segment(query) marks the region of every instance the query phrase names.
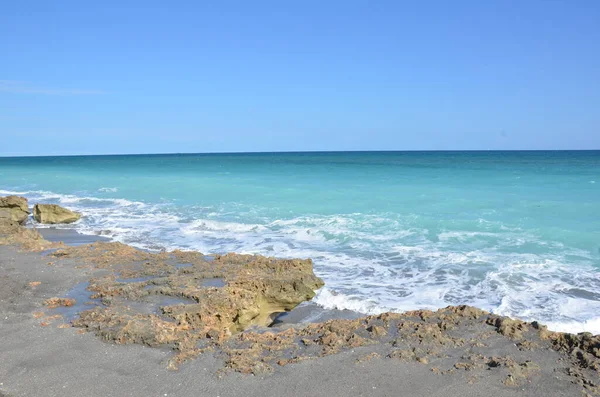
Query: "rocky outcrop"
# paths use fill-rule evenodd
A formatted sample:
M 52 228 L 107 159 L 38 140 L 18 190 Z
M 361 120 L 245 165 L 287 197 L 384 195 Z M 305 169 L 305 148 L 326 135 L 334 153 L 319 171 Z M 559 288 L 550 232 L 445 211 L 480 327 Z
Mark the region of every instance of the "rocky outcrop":
M 102 300 L 103 305 L 82 313 L 80 318 L 75 322 L 77 326 L 93 330 L 103 338 L 121 343 L 141 343 L 153 346 L 167 343 L 176 343 L 183 354 L 188 354 L 199 340 L 207 338 L 214 340 L 224 340 L 237 333 L 254 326 L 269 326 L 278 313 L 289 311 L 302 302 L 309 300 L 315 295 L 314 291 L 323 286 L 323 281 L 314 274 L 312 260 L 270 258 L 257 255 L 217 255 L 209 259 L 200 253 L 178 251 L 154 253 L 144 251 L 119 243 L 95 243 L 89 246 L 71 247 L 58 250 L 48 255 L 56 258 L 75 259 L 91 267 L 113 270 L 113 274 L 90 280 L 88 289 L 94 293 L 93 297 Z M 185 304 L 161 304 L 159 309 L 148 310 L 151 314 L 128 309 L 132 301 L 144 305 L 154 300 L 165 298 L 185 299 Z
M 551 332 L 536 322 L 530 323 L 499 316 L 470 306 L 450 306 L 436 311 L 420 310 L 401 313 L 386 313 L 354 319 L 331 320 L 313 324 L 304 323 L 273 326 L 273 316 L 311 298 L 324 282 L 314 274 L 312 260 L 270 258 L 257 255 L 241 255 L 233 254 L 206 256 L 198 252 L 171 251 L 149 252 L 119 243 L 97 243 L 74 247 L 63 247 L 47 254 L 46 258 L 77 263 L 77 267 L 89 271 L 103 269 L 87 285 L 90 296 L 77 302 L 70 298 L 57 297 L 45 300 L 47 319 L 55 318 L 51 308 L 69 307 L 80 316 L 70 324 L 95 333 L 104 340 L 124 344 L 133 343 L 171 348 L 177 353 L 169 361 L 169 368 L 175 369 L 181 362 L 211 351 L 225 366 L 219 373 L 234 371 L 262 376 L 286 365 L 346 351 L 363 354 L 356 362 L 379 360 L 399 361 L 428 367 L 432 373 L 445 376 L 459 376 L 471 383 L 486 376 L 493 384 L 525 389 L 535 382 L 561 378 L 581 386 L 584 395 L 600 395 L 597 378 L 600 373 L 600 337 L 589 334 L 574 335 Z
M 14 245 L 18 246 L 22 249 L 30 251 L 39 251 L 55 247 L 60 247 L 62 244 L 48 242 L 34 229 L 24 227 L 30 213 L 28 209 L 28 203 L 26 198 L 17 196 L 7 196 L 5 197 L 0 197 L 0 245 Z
M 12 195 L 10 196 L 0 197 L 0 222 L 12 222 L 17 223 L 23 225 L 27 220 L 29 214 L 27 198 Z
M 55 248 L 62 246 L 62 243 L 52 243 L 47 241 L 34 229 L 24 227 L 15 222 L 8 220 L 4 221 L 0 220 L 0 245 L 16 245 L 25 250 L 32 251 L 41 251 L 46 249 Z
M 62 224 L 75 222 L 81 218 L 81 214 L 75 212 L 54 204 L 35 204 L 33 211 L 33 215 L 35 220 L 40 223 L 49 224 Z

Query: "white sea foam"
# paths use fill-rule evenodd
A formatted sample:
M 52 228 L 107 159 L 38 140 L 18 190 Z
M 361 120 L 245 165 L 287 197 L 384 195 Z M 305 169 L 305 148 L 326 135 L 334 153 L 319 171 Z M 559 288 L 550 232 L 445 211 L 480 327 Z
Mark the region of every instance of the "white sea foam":
M 263 225 L 255 224 L 246 224 L 231 222 L 226 222 L 204 219 L 198 219 L 187 225 L 182 228 L 182 233 L 187 234 L 209 233 L 214 232 L 241 233 L 262 232 L 267 230 Z
M 382 215 L 348 214 L 303 216 L 290 219 L 269 220 L 261 217 L 245 224 L 231 217 L 231 213 L 218 208 L 184 207 L 122 199 L 67 195 L 44 191 L 14 191 L 0 190 L 1 195 L 13 194 L 24 195 L 33 201 L 63 204 L 84 214 L 82 222 L 69 226 L 85 234 L 101 234 L 138 247 L 152 249 L 169 248 L 194 249 L 209 253 L 234 251 L 283 257 L 309 257 L 314 259 L 316 273 L 326 281 L 326 285 L 313 300 L 324 308 L 346 309 L 372 314 L 387 311 L 402 311 L 423 308 L 434 309 L 454 304 L 469 304 L 504 315 L 547 323 L 551 330 L 600 333 L 600 273 L 590 253 L 552 241 L 543 241 L 537 236 L 520 229 L 480 219 L 481 230 L 444 230 L 434 233 L 414 220 Z M 527 244 L 538 247 L 544 255 L 518 249 Z
M 0 194 L 5 195 L 18 195 L 27 197 L 30 201 L 41 202 L 59 202 L 65 204 L 71 204 L 75 205 L 87 202 L 94 202 L 111 204 L 115 204 L 119 206 L 130 206 L 128 205 L 144 206 L 144 203 L 131 201 L 119 198 L 102 198 L 71 195 L 72 194 L 61 194 L 45 191 L 18 191 L 0 190 Z
M 367 314 L 378 314 L 386 311 L 386 308 L 379 306 L 377 302 L 372 300 L 364 299 L 357 297 L 353 297 L 338 293 L 327 288 L 324 287 L 320 290 L 319 290 L 313 301 L 326 309 L 349 310 Z
M 600 317 L 596 317 L 591 319 L 582 321 L 584 322 L 577 321 L 559 322 L 552 321 L 548 321 L 544 324 L 551 330 L 559 332 L 577 333 L 584 332 L 588 332 L 596 335 L 600 334 Z
M 103 187 L 98 189 L 99 192 L 116 192 L 119 190 L 115 187 Z

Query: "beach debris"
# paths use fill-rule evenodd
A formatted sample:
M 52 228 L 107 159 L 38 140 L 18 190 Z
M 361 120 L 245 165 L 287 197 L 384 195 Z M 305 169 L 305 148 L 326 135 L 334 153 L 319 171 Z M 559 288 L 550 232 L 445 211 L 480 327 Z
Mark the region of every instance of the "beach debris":
M 49 308 L 65 307 L 69 307 L 73 306 L 76 302 L 74 299 L 66 298 L 53 297 L 46 300 L 44 303 Z

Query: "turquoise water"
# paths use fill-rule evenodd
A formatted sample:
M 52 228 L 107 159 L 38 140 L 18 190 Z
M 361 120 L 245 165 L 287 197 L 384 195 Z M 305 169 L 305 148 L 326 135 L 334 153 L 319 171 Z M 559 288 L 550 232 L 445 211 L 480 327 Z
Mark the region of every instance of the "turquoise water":
M 84 218 L 72 227 L 84 233 L 101 234 L 136 246 L 153 249 L 192 248 L 208 253 L 232 251 L 288 257 L 313 257 L 316 272 L 327 282 L 314 301 L 324 307 L 347 308 L 373 314 L 382 311 L 441 307 L 451 304 L 469 304 L 517 318 L 541 320 L 557 330 L 600 332 L 600 151 L 577 152 L 389 152 L 175 155 L 9 158 L 0 158 L 0 194 L 19 193 L 36 202 L 58 203 L 83 212 Z

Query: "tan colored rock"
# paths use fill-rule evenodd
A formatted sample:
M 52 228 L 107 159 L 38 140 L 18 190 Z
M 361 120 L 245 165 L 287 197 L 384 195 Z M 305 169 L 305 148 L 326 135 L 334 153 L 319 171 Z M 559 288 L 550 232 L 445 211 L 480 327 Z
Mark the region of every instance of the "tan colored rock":
M 312 260 L 288 259 L 278 259 L 260 256 L 231 254 L 215 256 L 209 260 L 200 253 L 178 251 L 155 253 L 144 251 L 119 243 L 98 242 L 87 246 L 65 247 L 49 254 L 52 258 L 75 259 L 91 267 L 114 270 L 114 274 L 92 279 L 87 290 L 94 292 L 93 298 L 101 299 L 104 305 L 83 313 L 74 325 L 92 330 L 105 339 L 121 343 L 141 343 L 152 346 L 174 342 L 183 356 L 196 352 L 195 341 L 207 338 L 216 344 L 250 327 L 271 325 L 276 314 L 291 310 L 299 304 L 314 297 L 315 291 L 323 285 L 323 281 L 314 274 Z M 185 304 L 172 303 L 160 306 L 160 316 L 128 310 L 128 302 L 136 301 L 143 305 L 156 299 L 160 301 L 163 297 L 183 299 Z M 355 342 L 348 333 L 343 341 L 348 344 Z M 129 278 L 143 281 L 122 281 Z M 189 265 L 184 267 L 177 267 L 181 263 Z
M 39 234 L 37 230 L 24 227 L 15 222 L 8 220 L 5 222 L 0 221 L 0 245 L 15 245 L 19 246 L 23 249 L 30 251 L 39 251 L 55 247 L 61 247 L 63 243 L 52 243 L 47 241 Z
M 60 306 L 65 307 L 69 307 L 73 306 L 76 302 L 74 299 L 53 297 L 53 298 L 48 299 L 43 303 L 50 308 L 56 308 Z
M 11 195 L 13 196 L 0 197 L 0 222 L 14 222 L 22 225 L 26 223 L 29 214 L 27 198 Z
M 33 211 L 33 215 L 35 220 L 40 223 L 50 224 L 73 223 L 81 218 L 81 214 L 67 209 L 57 205 L 53 204 L 35 204 Z
M 23 227 L 22 224 L 26 223 L 29 214 L 27 202 L 27 199 L 19 196 L 8 196 L 6 197 L 0 197 L 0 245 L 16 245 L 26 250 L 39 251 L 47 248 L 53 244 L 45 240 L 36 230 Z

